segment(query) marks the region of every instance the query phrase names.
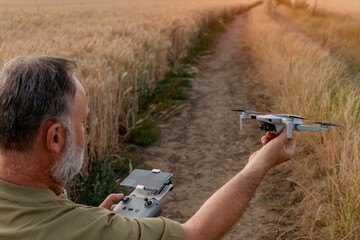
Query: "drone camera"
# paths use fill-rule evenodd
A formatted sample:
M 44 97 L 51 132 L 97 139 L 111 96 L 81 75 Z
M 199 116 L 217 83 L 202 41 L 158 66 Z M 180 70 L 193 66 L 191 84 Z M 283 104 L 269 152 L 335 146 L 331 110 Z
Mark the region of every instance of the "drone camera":
M 264 123 L 260 125 L 260 129 L 262 130 L 269 131 L 276 131 L 276 129 L 274 125 L 266 123 Z

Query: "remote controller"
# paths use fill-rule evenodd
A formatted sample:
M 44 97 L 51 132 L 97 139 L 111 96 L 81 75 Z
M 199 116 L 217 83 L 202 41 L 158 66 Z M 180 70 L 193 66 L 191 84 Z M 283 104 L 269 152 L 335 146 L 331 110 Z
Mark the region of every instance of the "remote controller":
M 124 179 L 120 185 L 126 187 L 135 188 L 133 192 L 129 196 L 125 196 L 117 205 L 114 209 L 114 212 L 126 217 L 138 218 L 157 217 L 162 213 L 162 207 L 160 202 L 161 198 L 165 196 L 165 194 L 173 189 L 173 185 L 171 181 L 172 173 L 160 172 L 162 171 L 158 169 L 154 169 L 151 171 L 147 170 L 135 169 L 129 176 Z
M 123 216 L 128 217 L 142 218 L 151 217 L 157 217 L 161 214 L 162 210 L 162 208 L 161 203 L 157 200 L 153 198 L 150 199 L 146 197 L 145 198 L 137 197 L 135 195 L 131 195 L 123 198 L 120 202 L 114 209 L 113 211 Z

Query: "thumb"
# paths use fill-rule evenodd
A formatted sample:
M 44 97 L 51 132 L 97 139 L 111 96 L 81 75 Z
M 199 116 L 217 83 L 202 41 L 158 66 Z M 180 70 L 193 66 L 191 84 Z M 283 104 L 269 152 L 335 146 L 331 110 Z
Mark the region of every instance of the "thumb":
M 289 127 L 285 126 L 281 133 L 274 139 L 270 142 L 274 142 L 271 144 L 273 144 L 281 148 L 287 143 L 289 139 L 287 137 L 287 128 Z
M 282 131 L 278 138 L 282 143 L 284 143 L 288 140 L 287 136 L 287 132 L 288 126 L 286 125 Z
M 125 195 L 121 193 L 119 194 L 111 194 L 101 203 L 99 207 L 102 207 L 106 209 L 111 210 L 112 205 L 115 203 L 119 202 L 124 196 Z

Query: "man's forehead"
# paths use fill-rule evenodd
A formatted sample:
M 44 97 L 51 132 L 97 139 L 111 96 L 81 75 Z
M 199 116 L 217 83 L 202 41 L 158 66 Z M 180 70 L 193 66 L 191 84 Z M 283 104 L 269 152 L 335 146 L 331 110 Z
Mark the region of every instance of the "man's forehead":
M 73 80 L 74 78 L 77 88 L 78 89 L 79 89 L 83 91 L 85 94 L 85 90 L 82 84 L 79 80 L 74 74 L 73 76 Z
M 79 80 L 74 76 L 74 79 L 76 83 L 75 103 L 75 105 L 78 106 L 74 108 L 80 108 L 85 109 L 87 115 L 89 111 L 88 106 L 87 98 L 85 90 L 83 86 Z M 79 109 L 74 109 L 74 111 L 77 111 L 81 109 Z
M 87 99 L 86 92 L 81 82 L 74 76 L 74 77 L 76 84 L 76 95 L 77 95 L 86 99 Z

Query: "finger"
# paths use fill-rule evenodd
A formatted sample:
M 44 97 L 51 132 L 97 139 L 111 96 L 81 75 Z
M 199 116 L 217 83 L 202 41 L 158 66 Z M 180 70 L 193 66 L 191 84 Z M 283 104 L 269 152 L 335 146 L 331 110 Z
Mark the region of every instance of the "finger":
M 264 146 L 269 143 L 272 139 L 273 138 L 269 138 L 265 136 L 261 139 L 261 141 L 263 146 Z
M 273 139 L 279 136 L 279 133 L 269 132 L 266 133 L 266 137 L 267 137 L 271 139 Z
M 124 194 L 120 193 L 122 194 L 110 194 L 103 202 L 103 203 L 99 206 L 104 208 L 110 210 L 111 206 L 115 203 L 119 202 L 124 196 Z
M 262 145 L 266 145 L 269 141 L 269 138 L 267 136 L 263 136 L 261 139 L 261 141 Z
M 263 145 L 264 146 L 273 139 L 279 136 L 279 134 L 278 133 L 268 132 L 267 131 L 266 135 L 261 138 L 261 142 Z
M 291 158 L 292 158 L 295 153 L 296 144 L 296 140 L 293 138 L 289 139 L 288 139 L 287 143 L 286 141 L 284 147 L 284 151 L 286 158 L 290 159 Z
M 285 144 L 287 146 L 289 147 L 287 148 L 293 149 L 291 148 L 295 148 L 296 142 L 295 138 L 290 138 L 290 140 L 289 138 Z
M 118 204 L 113 204 L 110 208 L 111 211 L 115 210 L 114 209 L 117 205 Z

